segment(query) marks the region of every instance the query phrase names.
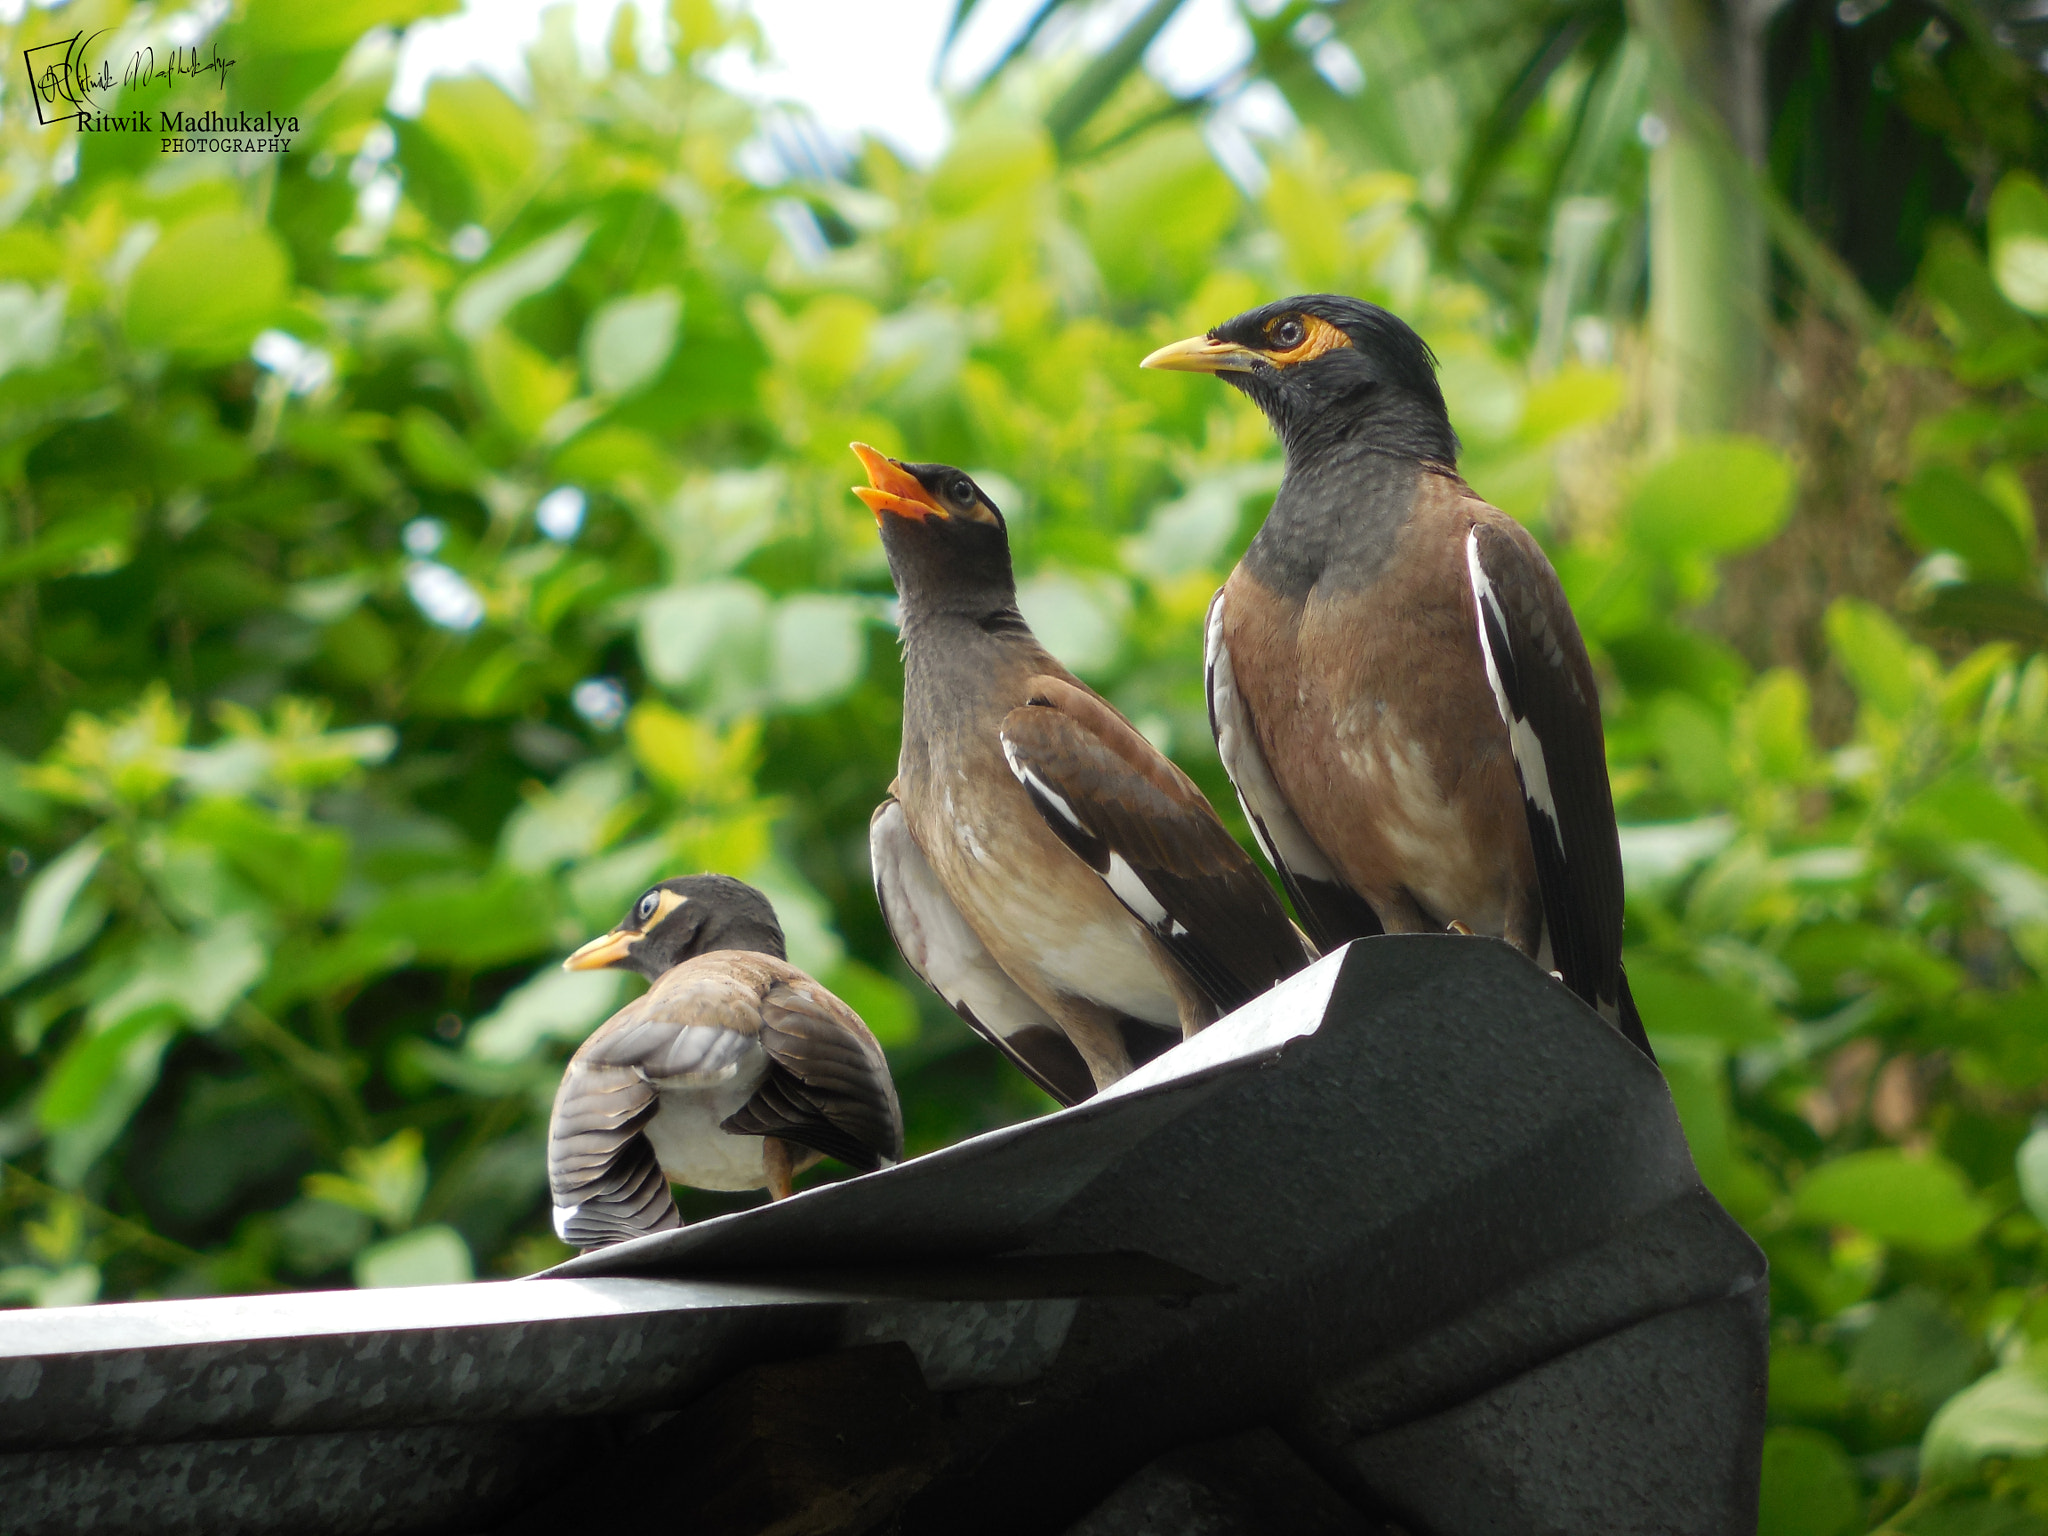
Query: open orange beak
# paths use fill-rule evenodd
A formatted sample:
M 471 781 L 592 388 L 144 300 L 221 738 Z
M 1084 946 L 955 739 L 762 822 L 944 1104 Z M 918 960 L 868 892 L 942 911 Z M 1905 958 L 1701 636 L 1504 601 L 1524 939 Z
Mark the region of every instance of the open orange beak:
M 884 511 L 916 521 L 935 515 L 943 518 L 949 515 L 932 498 L 919 481 L 900 464 L 866 444 L 855 442 L 849 446 L 862 463 L 870 482 L 868 486 L 853 488 L 853 492 L 874 512 L 879 527 Z

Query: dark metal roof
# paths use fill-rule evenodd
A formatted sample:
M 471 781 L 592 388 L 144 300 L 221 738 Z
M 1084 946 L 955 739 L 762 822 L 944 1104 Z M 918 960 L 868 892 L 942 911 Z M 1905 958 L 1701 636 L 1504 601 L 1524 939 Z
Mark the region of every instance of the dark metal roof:
M 910 1532 L 1168 1531 L 1192 1509 L 1349 1511 L 1331 1530 L 1678 1532 L 1753 1531 L 1766 1345 L 1763 1257 L 1698 1184 L 1659 1072 L 1576 999 L 1504 944 L 1414 935 L 1350 945 L 1087 1104 L 784 1202 L 585 1255 L 525 1283 L 0 1313 L 0 1499 L 11 1531 L 176 1530 L 334 1532 L 622 1528 L 653 1450 L 686 1456 L 712 1431 L 675 1407 L 801 1402 L 801 1374 L 777 1378 L 764 1362 L 871 1358 L 887 1386 L 887 1353 L 831 1356 L 859 1345 L 906 1346 L 933 1406 L 852 1519 Z M 671 1516 L 705 1484 L 701 1470 L 657 1506 Z

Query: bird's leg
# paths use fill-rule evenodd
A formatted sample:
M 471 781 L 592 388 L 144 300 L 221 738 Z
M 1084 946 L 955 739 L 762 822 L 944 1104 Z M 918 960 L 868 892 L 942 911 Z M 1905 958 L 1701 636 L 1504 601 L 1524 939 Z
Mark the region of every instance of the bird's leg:
M 1198 986 L 1194 985 L 1157 940 L 1147 935 L 1148 947 L 1155 955 L 1158 968 L 1174 997 L 1183 1041 L 1191 1037 L 1217 1020 L 1220 1014 L 1214 1002 Z
M 1088 1000 L 1060 994 L 1055 1015 L 1067 1037 L 1082 1057 L 1099 1091 L 1129 1074 L 1133 1064 L 1115 1016 L 1110 1010 Z
M 1442 931 L 1442 921 L 1427 911 L 1419 900 L 1404 886 L 1396 885 L 1365 890 L 1360 893 L 1380 919 L 1386 933 L 1429 933 Z
M 1516 892 L 1511 892 L 1503 936 L 1520 951 L 1548 969 L 1550 962 L 1544 942 L 1544 918 L 1540 888 L 1532 884 Z
M 793 1179 L 796 1169 L 796 1161 L 789 1144 L 779 1138 L 771 1136 L 763 1138 L 763 1162 L 772 1202 L 790 1198 L 793 1193 Z
M 1474 936 L 1475 931 L 1471 926 L 1461 919 L 1453 919 L 1446 927 L 1445 932 L 1463 936 Z

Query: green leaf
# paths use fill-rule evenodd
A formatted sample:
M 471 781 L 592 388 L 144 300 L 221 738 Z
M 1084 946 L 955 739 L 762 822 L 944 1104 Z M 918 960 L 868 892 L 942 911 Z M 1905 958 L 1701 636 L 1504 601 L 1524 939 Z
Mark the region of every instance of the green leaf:
M 289 825 L 247 801 L 217 797 L 196 802 L 178 819 L 179 834 L 216 848 L 229 864 L 274 902 L 288 910 L 316 914 L 326 910 L 339 888 L 349 859 L 348 837 L 338 829 L 312 824 Z
M 260 980 L 269 964 L 269 952 L 248 914 L 236 914 L 198 935 L 156 936 L 139 945 L 123 982 L 99 996 L 88 1016 L 97 1028 L 113 1026 L 136 1014 L 165 1007 L 196 1027 L 208 1030 L 218 1023 L 232 1004 Z
M 53 284 L 41 295 L 25 283 L 0 283 L 0 375 L 18 368 L 33 369 L 47 366 L 57 355 L 62 338 L 67 292 L 63 284 Z
M 34 1307 L 64 1307 L 89 1305 L 98 1299 L 102 1283 L 101 1271 L 95 1264 L 83 1263 L 52 1271 L 31 1265 L 13 1266 L 0 1271 L 0 1298 L 26 1300 Z
M 2033 1458 L 2048 1454 L 2048 1377 L 2027 1366 L 2011 1366 L 1991 1372 L 1947 1401 L 1930 1420 L 1921 1443 L 1920 1472 L 1923 1486 L 1934 1487 L 1966 1481 L 1986 1458 Z
M 45 866 L 28 885 L 15 916 L 11 942 L 0 970 L 0 991 L 4 991 L 75 952 L 96 932 L 105 915 L 105 906 L 83 895 L 105 852 L 98 836 L 90 833 Z
M 1938 228 L 1930 235 L 1918 276 L 1918 284 L 1929 300 L 1936 322 L 1958 347 L 1984 349 L 2003 342 L 2026 346 L 2027 318 L 2004 297 L 1969 237 L 1955 228 Z
M 568 972 L 550 964 L 508 994 L 494 1011 L 474 1023 L 464 1037 L 465 1052 L 490 1063 L 520 1062 L 534 1056 L 543 1043 L 553 1041 L 580 1043 L 596 1025 L 618 1007 L 626 978 L 623 972 L 608 970 Z
M 1262 460 L 1203 476 L 1190 485 L 1183 497 L 1155 507 L 1142 533 L 1124 541 L 1121 548 L 1126 567 L 1160 582 L 1192 571 L 1215 569 L 1237 533 L 1247 498 L 1272 495 L 1278 488 L 1282 466 L 1278 460 Z
M 1937 1155 L 1913 1156 L 1894 1148 L 1852 1153 L 1816 1167 L 1793 1191 L 1793 1211 L 1798 1220 L 1813 1225 L 1851 1227 L 1894 1246 L 1930 1253 L 1952 1252 L 1967 1246 L 1990 1221 L 1991 1211 L 1975 1196 L 1960 1169 Z
M 360 1250 L 371 1238 L 374 1230 L 371 1219 L 360 1211 L 326 1200 L 300 1198 L 278 1213 L 276 1227 L 285 1267 L 304 1278 L 325 1274 Z
M 412 881 L 380 899 L 361 919 L 357 936 L 367 952 L 374 952 L 378 941 L 405 941 L 419 960 L 477 970 L 537 955 L 553 947 L 552 905 L 547 888 L 513 871 L 500 871 L 482 879 L 461 875 L 435 875 Z
M 2016 1173 L 2022 1198 L 2027 1208 L 2044 1226 L 2048 1226 L 2048 1125 L 2036 1126 L 2022 1144 L 2015 1158 Z
M 1924 466 L 1897 492 L 1900 520 L 1916 543 L 1924 550 L 1948 550 L 1964 559 L 1972 575 L 1985 580 L 2021 582 L 2031 573 L 2028 552 L 2008 513 L 1963 472 L 1952 465 L 1935 461 Z
M 84 571 L 105 571 L 119 568 L 128 562 L 137 520 L 136 508 L 123 500 L 110 505 L 83 510 L 44 531 L 33 542 L 0 555 L 0 584 Z
M 919 1038 L 917 1007 L 906 990 L 892 979 L 859 962 L 849 959 L 823 977 L 829 989 L 858 1014 L 885 1049 L 909 1046 Z
M 1185 0 L 1153 0 L 1106 46 L 1089 63 L 1046 112 L 1046 128 L 1063 150 L 1138 68 L 1147 49 L 1181 7 Z
M 775 696 L 783 708 L 798 709 L 815 706 L 843 695 L 859 681 L 867 660 L 866 627 L 872 604 L 861 598 L 837 594 L 809 593 L 790 597 L 775 605 L 770 634 L 770 664 Z
M 271 325 L 288 297 L 290 263 L 271 230 L 237 214 L 208 213 L 172 227 L 154 244 L 131 276 L 125 318 L 129 338 L 139 349 L 161 348 L 201 362 L 223 362 L 243 356 L 258 333 Z
M 1886 717 L 1903 719 L 1921 698 L 1932 669 L 1923 652 L 1909 642 L 1896 623 L 1875 605 L 1857 599 L 1841 598 L 1829 606 L 1824 623 L 1831 650 L 1863 703 Z
M 1630 540 L 1641 549 L 1667 559 L 1687 555 L 1725 555 L 1755 547 L 1776 535 L 1790 513 L 1795 480 L 1791 465 L 1779 451 L 1759 439 L 1731 436 L 1693 439 L 1652 469 L 1639 485 L 1624 514 Z
M 1733 1116 L 1727 1080 L 1727 1050 L 1720 1042 L 1705 1038 L 1657 1034 L 1652 1039 L 1701 1182 L 1739 1219 L 1755 1220 L 1770 1208 L 1775 1194 L 1769 1180 L 1738 1149 L 1731 1129 Z M 1651 1017 L 1647 1022 L 1653 1030 L 1657 1022 Z
M 1928 1412 L 1972 1381 L 1981 1365 L 1979 1345 L 1934 1292 L 1915 1285 L 1887 1298 L 1854 1341 L 1844 1379 L 1867 1399 L 1880 1400 L 1889 1394 L 1905 1398 L 1922 1412 Z
M 1189 127 L 1146 135 L 1091 171 L 1081 182 L 1085 232 L 1104 280 L 1115 294 L 1169 300 L 1185 294 L 1209 270 L 1216 247 L 1238 219 L 1242 204 L 1236 189 L 1218 167 L 1200 133 Z
M 596 226 L 590 219 L 579 217 L 481 272 L 458 291 L 449 309 L 450 327 L 473 344 L 482 341 L 516 305 L 555 286 L 576 263 Z
M 2048 648 L 2048 604 L 2009 585 L 1977 582 L 1967 582 L 1938 586 L 1915 617 L 1929 628 L 1953 628 L 1978 636 L 1998 635 L 2014 638 L 2038 648 Z
M 1987 212 L 1992 274 L 2002 294 L 2019 308 L 2037 316 L 2048 316 L 2048 192 L 2034 176 L 2022 170 L 2008 171 L 1994 191 Z
M 1678 789 L 1696 809 L 1722 808 L 1733 803 L 1741 790 L 1731 761 L 1726 734 L 1720 716 L 1697 699 L 1671 692 L 1655 700 L 1649 712 L 1651 728 L 1664 769 Z
M 435 1223 L 370 1246 L 357 1254 L 353 1264 L 354 1284 L 359 1288 L 437 1285 L 465 1283 L 474 1279 L 474 1264 L 467 1245 L 453 1227 Z
M 1973 769 L 1956 767 L 1913 797 L 1899 813 L 1898 830 L 1903 837 L 1924 840 L 1949 855 L 1954 845 L 1984 845 L 2007 859 L 2020 861 L 2048 875 L 2048 835 L 2037 818 Z
M 1841 1369 L 1829 1348 L 1815 1344 L 1792 1344 L 1780 1342 L 1771 1347 L 1768 1374 L 1768 1403 L 1772 1417 L 1833 1418 L 1847 1411 L 1851 1402 Z
M 251 0 L 238 39 L 244 46 L 264 52 L 287 53 L 345 49 L 376 26 L 400 28 L 427 17 L 451 14 L 461 9 L 460 0 L 326 0 L 311 6 L 298 0 Z
M 1450 414 L 1462 439 L 1472 445 L 1494 444 L 1516 435 L 1523 422 L 1525 396 L 1518 370 L 1512 370 L 1488 351 L 1466 350 L 1446 354 L 1441 361 L 1439 379 Z M 1490 495 L 1493 477 L 1487 476 Z
M 431 200 L 438 214 L 480 220 L 485 227 L 502 233 L 503 223 L 530 193 L 539 144 L 534 118 L 495 81 L 478 73 L 438 79 L 430 86 L 417 127 L 439 155 L 405 152 L 409 172 L 421 162 L 439 160 L 430 173 L 437 190 Z
M 1130 607 L 1129 589 L 1123 582 L 1104 574 L 1044 571 L 1018 584 L 1017 605 L 1043 645 L 1067 666 L 1083 675 L 1109 668 L 1123 648 L 1123 624 Z
M 178 1032 L 161 1009 L 133 1015 L 115 1028 L 79 1036 L 49 1074 L 37 1102 L 39 1120 L 51 1135 L 44 1162 L 48 1178 L 62 1187 L 76 1188 L 127 1127 L 129 1121 L 156 1085 L 164 1052 Z
M 1648 1029 L 1664 1034 L 1697 1036 L 1736 1045 L 1771 1043 L 1782 1039 L 1783 1029 L 1772 1010 L 1753 995 L 1650 956 L 1631 955 L 1626 966 L 1630 989 Z
M 502 327 L 491 330 L 479 339 L 473 349 L 477 370 L 487 396 L 505 422 L 524 437 L 537 439 L 557 412 L 573 398 L 576 384 L 572 368 L 552 361 Z
M 307 1197 L 332 1202 L 372 1216 L 390 1228 L 401 1229 L 411 1222 L 425 1193 L 428 1181 L 423 1139 L 418 1129 L 407 1127 L 375 1147 L 350 1147 L 341 1154 L 346 1174 L 314 1173 L 303 1180 Z
M 132 1011 L 111 1027 L 85 1031 L 75 1038 L 44 1081 L 38 1100 L 38 1119 L 46 1131 L 73 1127 L 89 1117 L 137 1044 L 154 1041 L 157 1053 L 173 1031 L 168 1008 Z
M 674 349 L 684 305 L 681 294 L 674 288 L 664 287 L 610 301 L 595 313 L 583 333 L 582 352 L 586 377 L 593 392 L 614 396 L 627 395 L 657 379 Z
M 1770 782 L 1795 785 L 1805 782 L 1813 770 L 1813 747 L 1809 727 L 1812 708 L 1810 691 L 1801 673 L 1782 666 L 1760 675 L 1738 711 L 1737 735 L 1748 751 L 1755 771 Z
M 720 581 L 664 590 L 645 603 L 639 618 L 640 651 L 650 677 L 666 687 L 681 688 L 703 680 L 717 664 L 724 671 L 758 678 L 765 671 L 771 605 L 767 595 L 749 581 Z
M 632 771 L 629 761 L 618 757 L 577 765 L 552 788 L 532 786 L 525 803 L 506 820 L 500 835 L 500 855 L 506 866 L 524 873 L 539 873 L 563 862 L 584 857 L 601 849 L 614 817 L 632 790 Z
M 489 472 L 469 443 L 437 413 L 422 406 L 412 405 L 399 414 L 395 439 L 408 466 L 427 484 L 450 489 L 471 491 L 482 484 Z
M 1757 1536 L 1843 1536 L 1862 1529 L 1862 1502 L 1857 1477 L 1843 1449 L 1832 1437 L 1813 1429 L 1790 1427 L 1772 1429 L 1766 1436 L 1762 1453 L 1761 1492 Z

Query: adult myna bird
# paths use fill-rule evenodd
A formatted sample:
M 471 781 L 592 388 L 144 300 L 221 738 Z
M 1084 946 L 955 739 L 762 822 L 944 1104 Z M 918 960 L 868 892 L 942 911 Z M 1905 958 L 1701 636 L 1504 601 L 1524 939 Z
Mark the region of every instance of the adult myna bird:
M 871 860 L 884 917 L 907 963 L 962 1016 L 1062 1103 L 1073 1104 L 1299 969 L 1310 957 L 1275 895 L 1196 786 L 1125 719 L 1042 648 L 1018 611 L 1005 520 L 972 478 L 945 464 L 905 464 L 855 443 L 871 483 L 855 492 L 874 511 L 899 595 L 906 674 L 899 776 L 871 821 Z
M 1541 549 L 1519 524 L 1478 497 L 1456 473 L 1458 447 L 1426 343 L 1387 310 L 1345 296 L 1309 295 L 1269 304 L 1144 358 L 1143 367 L 1214 373 L 1252 397 L 1273 424 L 1286 450 L 1283 480 L 1272 510 L 1208 612 L 1205 657 L 1212 729 L 1248 817 L 1315 943 L 1325 948 L 1368 933 L 1464 930 L 1504 938 L 1548 968 L 1647 1053 L 1649 1047 L 1622 974 L 1623 882 L 1595 679 L 1560 583 Z
M 858 1015 L 785 958 L 784 936 L 772 907 L 759 890 L 727 876 L 708 874 L 664 881 L 643 893 L 619 927 L 581 947 L 563 963 L 570 970 L 614 967 L 638 971 L 654 983 L 644 995 L 619 1010 L 574 1052 L 555 1099 L 549 1131 L 548 1167 L 556 1230 L 565 1242 L 588 1248 L 681 1225 L 669 1181 L 712 1190 L 768 1189 L 775 1200 L 789 1196 L 793 1177 L 828 1154 L 866 1172 L 901 1160 L 902 1114 L 882 1050 Z

